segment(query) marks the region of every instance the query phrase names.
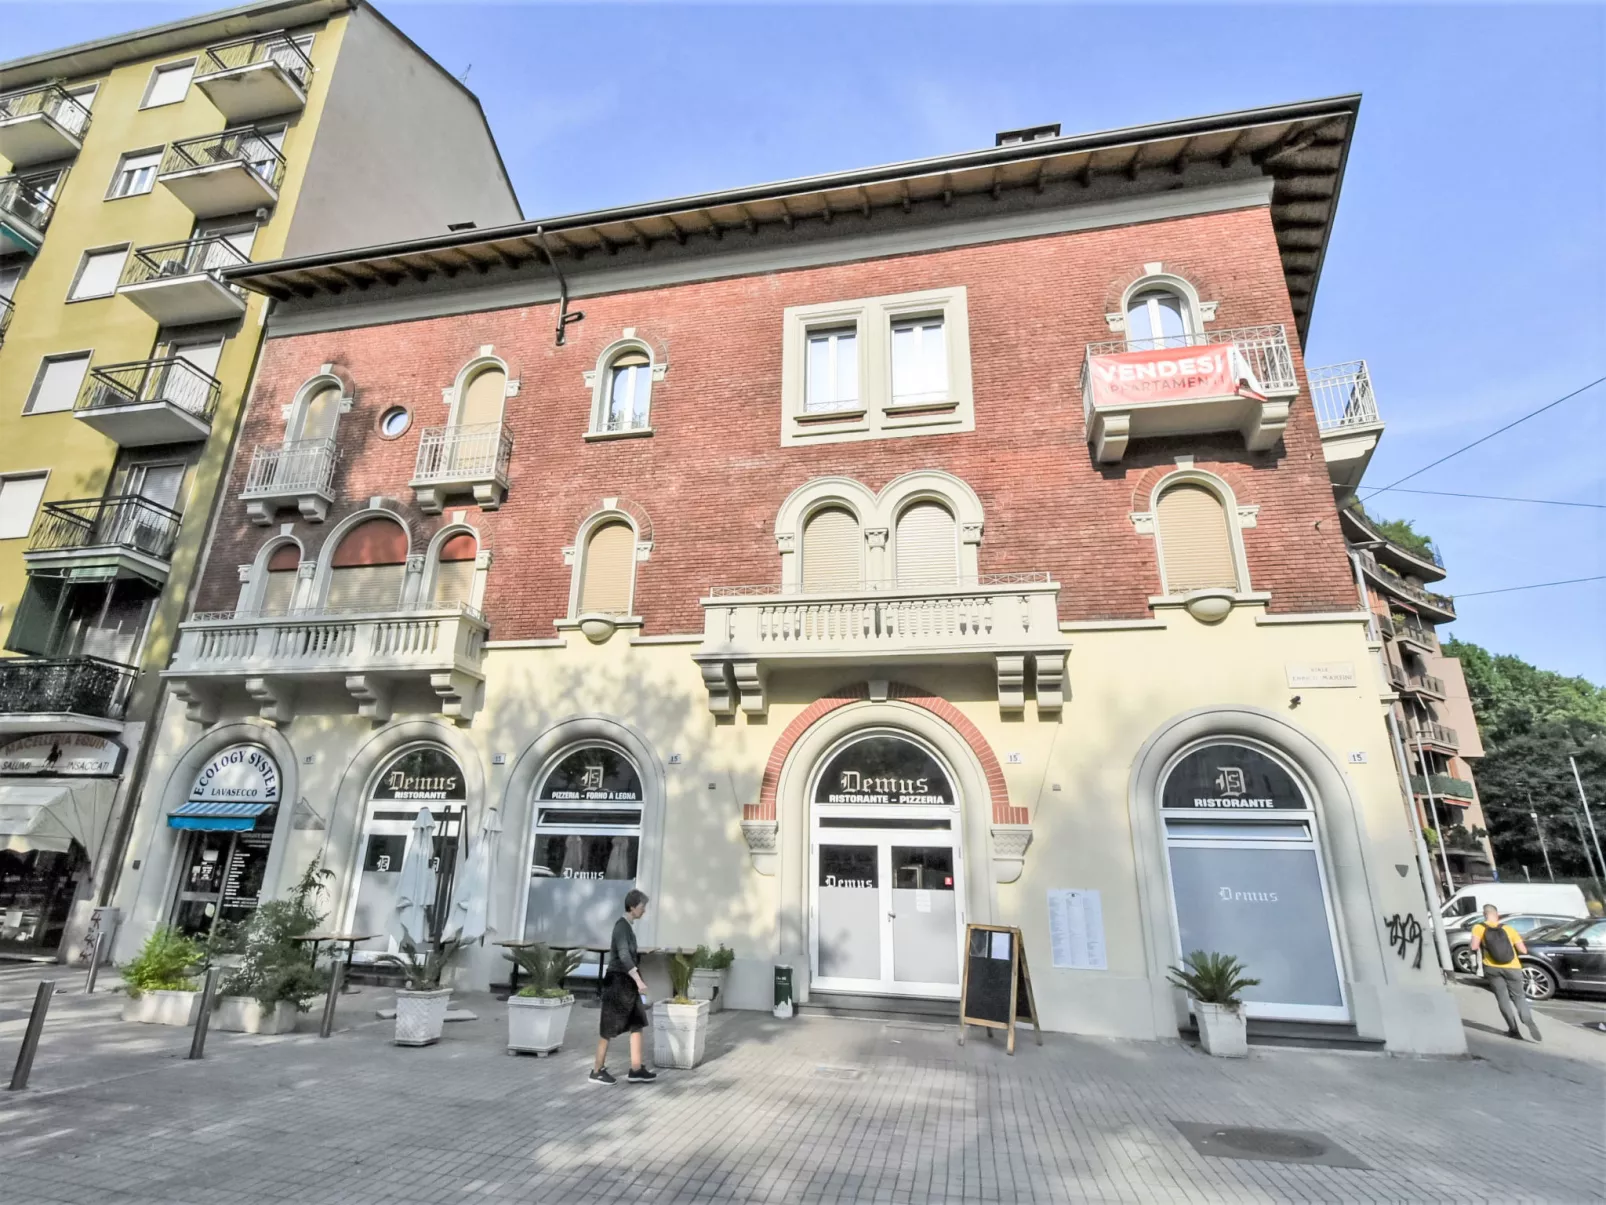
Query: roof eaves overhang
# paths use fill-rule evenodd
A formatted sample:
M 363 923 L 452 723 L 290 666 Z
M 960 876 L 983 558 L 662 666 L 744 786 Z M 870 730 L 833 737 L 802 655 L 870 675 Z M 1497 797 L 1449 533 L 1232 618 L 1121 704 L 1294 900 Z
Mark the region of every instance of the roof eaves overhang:
M 282 300 L 394 284 L 550 262 L 556 255 L 579 260 L 596 251 L 609 256 L 632 244 L 645 252 L 661 242 L 711 251 L 729 235 L 755 235 L 761 227 L 791 230 L 801 223 L 830 223 L 842 215 L 953 205 L 954 197 L 990 194 L 995 201 L 1006 190 L 1088 189 L 1096 177 L 1123 176 L 1134 183 L 1148 173 L 1184 174 L 1190 164 L 1211 160 L 1226 168 L 1247 159 L 1272 179 L 1271 215 L 1300 337 L 1306 331 L 1329 237 L 1360 98 L 1354 95 L 1060 138 L 523 222 L 499 227 L 248 265 L 225 271 L 230 280 Z

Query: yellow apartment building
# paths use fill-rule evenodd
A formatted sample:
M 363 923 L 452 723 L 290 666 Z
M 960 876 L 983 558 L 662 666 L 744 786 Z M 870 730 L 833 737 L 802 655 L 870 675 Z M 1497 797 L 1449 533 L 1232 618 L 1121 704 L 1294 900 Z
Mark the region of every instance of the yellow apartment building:
M 0 957 L 77 960 L 109 894 L 132 813 L 123 789 L 140 775 L 145 736 L 203 545 L 214 498 L 259 350 L 268 301 L 225 281 L 229 265 L 506 223 L 522 215 L 477 98 L 362 0 L 270 0 L 0 64 L 0 634 Z M 306 422 L 272 470 L 283 479 L 333 471 L 333 415 L 326 431 Z

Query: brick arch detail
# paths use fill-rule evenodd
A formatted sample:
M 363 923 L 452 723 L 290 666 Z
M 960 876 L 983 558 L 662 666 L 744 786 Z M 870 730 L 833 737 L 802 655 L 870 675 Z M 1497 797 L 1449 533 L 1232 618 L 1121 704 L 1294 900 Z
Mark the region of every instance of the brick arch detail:
M 1259 504 L 1258 492 L 1251 477 L 1243 471 L 1243 466 L 1227 462 L 1196 461 L 1192 468 L 1222 478 L 1231 488 L 1238 505 Z M 1129 509 L 1138 513 L 1147 511 L 1154 487 L 1165 478 L 1187 470 L 1175 464 L 1149 466 L 1133 480 Z
M 991 798 L 993 824 L 1029 824 L 1028 808 L 1012 805 L 1000 763 L 983 734 L 966 716 L 946 700 L 911 686 L 889 682 L 888 697 L 922 708 L 952 727 L 980 760 Z M 774 821 L 777 817 L 777 793 L 781 771 L 794 746 L 810 728 L 827 715 L 843 707 L 869 698 L 867 683 L 855 683 L 831 691 L 811 704 L 787 726 L 773 748 L 764 771 L 758 804 L 743 806 L 743 820 Z

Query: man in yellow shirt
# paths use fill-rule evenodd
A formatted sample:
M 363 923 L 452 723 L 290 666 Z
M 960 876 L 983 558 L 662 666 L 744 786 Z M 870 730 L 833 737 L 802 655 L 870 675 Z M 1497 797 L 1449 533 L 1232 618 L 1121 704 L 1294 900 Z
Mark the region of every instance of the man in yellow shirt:
M 1542 1040 L 1527 999 L 1522 968 L 1518 955 L 1528 953 L 1522 939 L 1512 928 L 1501 924 L 1498 909 L 1492 904 L 1483 907 L 1484 920 L 1472 927 L 1471 950 L 1482 954 L 1482 973 L 1489 982 L 1507 1026 L 1508 1036 L 1521 1040 L 1518 1024 L 1519 1014 L 1534 1042 Z

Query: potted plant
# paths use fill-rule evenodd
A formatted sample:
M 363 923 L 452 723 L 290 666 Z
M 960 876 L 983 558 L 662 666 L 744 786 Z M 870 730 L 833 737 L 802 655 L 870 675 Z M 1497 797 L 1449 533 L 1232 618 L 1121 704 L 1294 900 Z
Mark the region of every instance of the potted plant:
M 712 1012 L 722 1011 L 729 969 L 734 959 L 734 951 L 721 945 L 711 952 L 707 946 L 699 946 L 695 952 L 689 994 L 692 999 L 708 1001 Z
M 331 872 L 321 868 L 315 857 L 287 899 L 267 901 L 259 906 L 241 927 L 238 942 L 239 959 L 222 980 L 213 1023 L 219 1030 L 257 1034 L 280 1034 L 294 1031 L 298 1013 L 309 1010 L 308 1001 L 327 990 L 328 974 L 317 970 L 310 947 L 294 939 L 317 928 L 324 916 L 314 903 Z
M 583 958 L 579 950 L 553 949 L 543 942 L 515 952 L 511 957 L 528 979 L 528 984 L 508 1000 L 508 1052 L 528 1052 L 544 1056 L 560 1050 L 574 1000 L 563 984 L 574 972 Z
M 122 968 L 122 978 L 127 997 L 122 1007 L 122 1018 L 126 1021 L 191 1027 L 199 1015 L 201 995 L 192 974 L 203 960 L 204 954 L 200 946 L 171 927 L 160 927 L 151 934 L 136 957 Z
M 676 954 L 671 957 L 669 967 L 672 986 L 672 999 L 657 1002 L 653 1009 L 653 1061 L 659 1067 L 690 1069 L 700 1064 L 705 1051 L 706 1033 L 710 1005 L 707 1000 L 695 1000 L 689 995 L 692 977 L 697 963 L 696 955 Z
M 1223 1057 L 1247 1057 L 1247 1030 L 1239 994 L 1243 989 L 1258 985 L 1260 980 L 1244 977 L 1245 967 L 1233 955 L 1195 951 L 1186 956 L 1181 967 L 1169 968 L 1170 981 L 1187 992 L 1193 1001 L 1193 1010 L 1198 1022 L 1201 1044 L 1208 1054 Z
M 398 953 L 381 955 L 375 962 L 396 966 L 403 971 L 406 987 L 397 989 L 394 1042 L 399 1045 L 424 1046 L 436 1043 L 441 1037 L 451 990 L 441 986 L 442 974 L 464 944 L 457 939 L 428 941 L 423 951 L 419 950 L 410 936 L 404 934 Z

